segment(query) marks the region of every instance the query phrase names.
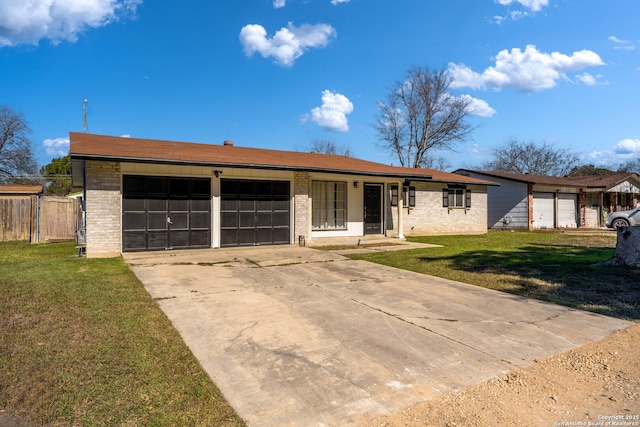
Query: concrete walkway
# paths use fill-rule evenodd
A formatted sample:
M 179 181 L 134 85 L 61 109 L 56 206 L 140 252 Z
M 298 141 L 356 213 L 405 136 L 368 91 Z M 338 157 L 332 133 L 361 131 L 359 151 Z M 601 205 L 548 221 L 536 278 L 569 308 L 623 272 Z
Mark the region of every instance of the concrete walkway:
M 463 387 L 478 383 L 517 367 L 603 337 L 630 324 L 624 321 L 437 278 L 346 258 L 338 254 L 308 248 L 278 247 L 137 254 L 126 254 L 125 259 L 161 307 L 205 369 L 237 412 L 252 426 L 350 426 L 370 416 L 392 413 Z

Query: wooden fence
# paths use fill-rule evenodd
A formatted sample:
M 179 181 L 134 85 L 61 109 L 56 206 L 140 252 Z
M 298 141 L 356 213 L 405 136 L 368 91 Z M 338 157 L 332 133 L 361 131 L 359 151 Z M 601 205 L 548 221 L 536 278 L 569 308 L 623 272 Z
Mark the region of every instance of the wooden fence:
M 35 234 L 35 222 L 36 196 L 28 196 L 24 197 L 0 198 L 0 241 L 26 240 L 31 241 L 32 234 Z
M 75 240 L 79 214 L 79 201 L 73 198 L 50 196 L 25 196 L 27 197 L 0 198 L 0 241 L 17 240 L 25 240 L 35 243 Z

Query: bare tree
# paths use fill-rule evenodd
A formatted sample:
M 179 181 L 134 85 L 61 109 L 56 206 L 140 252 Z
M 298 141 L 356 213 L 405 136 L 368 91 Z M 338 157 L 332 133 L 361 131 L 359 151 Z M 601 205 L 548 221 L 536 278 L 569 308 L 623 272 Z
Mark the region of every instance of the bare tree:
M 466 120 L 469 114 L 469 99 L 454 96 L 448 92 L 453 79 L 446 69 L 433 71 L 428 68 L 413 66 L 407 72 L 404 79 L 395 83 L 387 95 L 386 102 L 378 103 L 379 113 L 375 127 L 379 135 L 380 147 L 397 155 L 402 167 L 426 167 L 434 159 L 429 159 L 429 150 L 451 149 L 454 143 L 466 140 L 474 128 L 468 124 Z
M 577 164 L 579 159 L 578 155 L 570 153 L 567 149 L 556 148 L 546 143 L 539 145 L 532 142 L 523 143 L 515 139 L 511 139 L 504 145 L 494 150 L 493 155 L 493 160 L 485 163 L 481 166 L 482 170 L 523 174 L 527 173 L 537 175 L 564 176 L 568 175 Z
M 31 140 L 26 136 L 30 131 L 28 124 L 21 113 L 17 113 L 5 106 L 0 106 L 0 182 L 9 183 L 25 182 L 25 176 L 33 177 L 37 172 L 37 166 L 32 147 Z M 27 181 L 31 180 L 27 177 Z
M 323 154 L 330 154 L 341 155 L 347 157 L 352 157 L 353 155 L 351 148 L 345 145 L 339 146 L 333 141 L 329 140 L 314 139 L 311 143 L 309 147 L 307 147 L 307 151 Z

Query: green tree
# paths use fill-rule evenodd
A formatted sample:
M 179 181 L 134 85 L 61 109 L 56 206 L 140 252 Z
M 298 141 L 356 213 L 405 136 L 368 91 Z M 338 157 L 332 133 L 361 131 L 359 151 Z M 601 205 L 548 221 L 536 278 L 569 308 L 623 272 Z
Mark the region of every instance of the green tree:
M 67 156 L 52 159 L 50 163 L 44 166 L 40 169 L 40 173 L 43 177 L 45 181 L 45 190 L 46 194 L 64 196 L 68 195 L 72 191 L 71 174 L 71 168 L 70 155 L 65 155 Z

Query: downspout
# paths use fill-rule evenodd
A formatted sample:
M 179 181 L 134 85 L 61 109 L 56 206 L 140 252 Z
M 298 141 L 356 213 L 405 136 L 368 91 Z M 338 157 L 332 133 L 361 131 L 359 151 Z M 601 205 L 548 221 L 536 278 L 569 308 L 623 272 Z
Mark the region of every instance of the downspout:
M 528 231 L 532 231 L 534 227 L 533 208 L 533 186 L 532 184 L 528 184 L 527 188 L 528 200 Z
M 397 205 L 398 215 L 398 239 L 405 239 L 404 232 L 403 208 L 403 182 L 398 182 L 398 201 Z

